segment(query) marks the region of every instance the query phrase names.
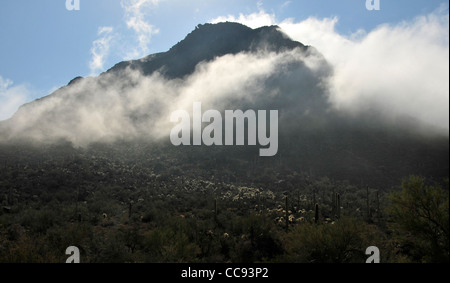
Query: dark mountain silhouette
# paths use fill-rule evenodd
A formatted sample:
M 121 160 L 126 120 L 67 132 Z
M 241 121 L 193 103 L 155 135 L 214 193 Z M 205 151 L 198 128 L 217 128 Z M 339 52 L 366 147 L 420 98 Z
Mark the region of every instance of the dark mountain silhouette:
M 47 137 L 51 142 L 68 140 L 67 148 L 71 148 L 81 134 L 92 135 L 81 127 L 94 124 L 105 133 L 101 138 L 83 146 L 91 146 L 99 152 L 110 152 L 110 157 L 113 161 L 119 149 L 124 149 L 137 164 L 169 172 L 171 167 L 182 168 L 182 174 L 214 176 L 219 179 L 260 181 L 262 185 L 274 176 L 282 181 L 284 173 L 301 172 L 318 177 L 325 176 L 336 179 L 385 187 L 398 184 L 400 179 L 410 174 L 417 174 L 438 179 L 449 175 L 449 145 L 448 136 L 424 131 L 427 127 L 407 117 L 394 124 L 384 120 L 381 115 L 371 111 L 353 116 L 333 110 L 328 101 L 327 87 L 323 83 L 333 70 L 315 49 L 291 40 L 275 26 L 252 29 L 237 23 L 201 24 L 183 40 L 166 52 L 154 54 L 138 60 L 121 62 L 96 78 L 76 78 L 67 85 L 49 96 L 25 105 L 9 120 L 0 124 L 1 131 L 7 143 L 17 144 L 27 139 L 34 146 L 33 136 Z M 140 83 L 125 73 L 132 69 L 146 78 L 157 72 L 167 81 L 182 80 L 195 73 L 200 62 L 211 62 L 222 56 L 246 53 L 278 54 L 294 50 L 301 57 L 315 56 L 319 63 L 315 69 L 309 68 L 306 59 L 287 60 L 268 76 L 262 76 L 251 87 L 259 89 L 255 100 L 245 96 L 221 98 L 221 109 L 278 109 L 280 113 L 279 154 L 271 159 L 258 157 L 258 147 L 174 147 L 166 139 L 154 141 L 137 133 L 157 127 L 148 121 L 154 121 L 161 117 L 161 105 L 153 101 L 140 106 L 128 106 L 129 97 L 122 95 Z M 94 112 L 99 106 L 107 112 L 120 106 L 120 119 L 111 127 L 106 119 L 82 121 L 82 113 L 89 114 L 84 108 Z M 114 138 L 108 139 L 119 126 L 122 131 Z M 154 156 L 158 154 L 158 163 L 152 163 Z M 161 93 L 157 99 L 164 99 L 167 94 Z M 113 96 L 118 87 L 122 91 Z M 126 119 L 127 124 L 116 126 L 122 122 Z M 138 98 L 146 93 L 137 93 Z M 100 114 L 91 118 L 97 119 Z
M 169 78 L 178 78 L 183 77 L 192 73 L 199 62 L 212 60 L 217 57 L 227 54 L 236 54 L 242 52 L 253 52 L 263 48 L 269 51 L 273 51 L 278 52 L 289 49 L 300 48 L 306 51 L 309 48 L 298 42 L 293 41 L 281 32 L 278 26 L 262 27 L 257 29 L 253 29 L 237 23 L 228 23 L 208 24 L 198 25 L 195 30 L 188 35 L 185 39 L 174 46 L 167 52 L 150 55 L 139 60 L 127 61 L 119 63 L 109 70 L 114 72 L 129 67 L 140 70 L 147 76 L 156 71 L 160 71 Z

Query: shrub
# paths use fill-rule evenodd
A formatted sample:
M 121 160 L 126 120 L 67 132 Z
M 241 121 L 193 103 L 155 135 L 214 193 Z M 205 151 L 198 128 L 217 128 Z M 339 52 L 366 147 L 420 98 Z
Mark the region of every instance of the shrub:
M 449 193 L 448 180 L 445 181 L 445 188 L 437 184 L 427 186 L 426 181 L 423 177 L 411 176 L 403 181 L 401 191 L 395 192 L 390 195 L 390 205 L 387 212 L 391 214 L 394 223 L 393 228 L 397 235 L 397 239 L 401 246 L 401 252 L 418 262 L 449 262 Z

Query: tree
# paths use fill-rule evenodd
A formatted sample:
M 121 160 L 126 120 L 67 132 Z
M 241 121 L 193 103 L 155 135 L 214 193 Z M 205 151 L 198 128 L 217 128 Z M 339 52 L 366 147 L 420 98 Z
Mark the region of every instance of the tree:
M 390 195 L 390 204 L 388 211 L 391 215 L 400 236 L 399 242 L 405 247 L 405 252 L 414 260 L 422 262 L 449 262 L 449 185 L 448 178 L 445 182 L 445 188 L 437 184 L 431 185 L 427 185 L 425 178 L 416 176 L 411 176 L 403 181 L 401 191 L 395 192 Z

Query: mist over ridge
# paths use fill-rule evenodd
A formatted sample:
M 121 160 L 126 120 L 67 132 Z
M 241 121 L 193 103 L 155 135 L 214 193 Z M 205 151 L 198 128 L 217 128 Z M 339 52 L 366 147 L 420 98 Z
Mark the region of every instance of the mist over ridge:
M 286 113 L 299 111 L 300 115 L 324 110 L 327 106 L 325 85 L 327 78 L 331 73 L 331 68 L 315 49 L 291 40 L 276 27 L 266 27 L 253 30 L 240 24 L 232 23 L 200 25 L 182 41 L 166 52 L 150 55 L 139 60 L 121 62 L 98 77 L 76 78 L 67 85 L 48 96 L 25 105 L 9 120 L 3 124 L 7 139 L 28 138 L 44 141 L 66 139 L 76 145 L 86 145 L 92 142 L 106 142 L 143 135 L 151 139 L 158 139 L 167 135 L 168 119 L 171 112 L 178 109 L 191 109 L 193 101 L 200 101 L 207 107 L 218 110 L 231 109 L 265 109 L 269 106 L 273 109 L 284 108 Z
M 352 180 L 365 179 L 392 178 L 394 183 L 398 177 L 411 173 L 423 173 L 428 175 L 445 176 L 448 171 L 448 133 L 409 116 L 403 115 L 387 115 L 377 107 L 362 106 L 358 112 L 336 107 L 332 96 L 335 71 L 333 67 L 317 49 L 292 40 L 277 25 L 253 29 L 240 24 L 228 22 L 224 23 L 200 25 L 183 40 L 166 52 L 153 54 L 138 60 L 121 62 L 97 77 L 77 78 L 48 96 L 25 105 L 10 119 L 0 123 L 0 142 L 7 143 L 25 142 L 51 144 L 66 140 L 76 148 L 88 148 L 93 144 L 113 145 L 117 142 L 142 142 L 168 144 L 170 131 L 174 124 L 170 122 L 170 113 L 179 109 L 192 111 L 193 102 L 200 101 L 205 109 L 215 109 L 221 111 L 230 109 L 279 110 L 279 162 L 292 169 Z M 197 154 L 198 158 L 205 158 L 209 150 L 216 151 L 215 156 L 229 155 L 247 161 L 254 159 L 254 147 L 244 154 L 238 149 L 209 149 L 199 148 Z M 184 148 L 168 147 L 180 156 L 187 152 Z M 184 157 L 179 157 L 180 162 L 185 161 Z

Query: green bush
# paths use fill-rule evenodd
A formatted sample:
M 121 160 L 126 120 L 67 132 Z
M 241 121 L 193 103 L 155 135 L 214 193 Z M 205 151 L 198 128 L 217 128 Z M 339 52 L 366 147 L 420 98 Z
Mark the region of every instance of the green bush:
M 429 185 L 423 177 L 411 176 L 403 181 L 401 191 L 395 192 L 390 195 L 390 205 L 387 210 L 390 214 L 394 223 L 393 228 L 400 246 L 400 252 L 406 255 L 414 262 L 449 262 L 449 184 L 447 179 L 444 186 L 436 184 Z
M 377 238 L 377 233 L 375 228 L 361 221 L 351 218 L 344 218 L 332 224 L 319 224 L 319 225 L 307 223 L 298 226 L 286 235 L 284 241 L 284 248 L 286 253 L 280 260 L 286 262 L 313 263 L 364 263 L 368 257 L 364 254 L 368 246 L 379 246 L 380 242 L 376 240 Z

